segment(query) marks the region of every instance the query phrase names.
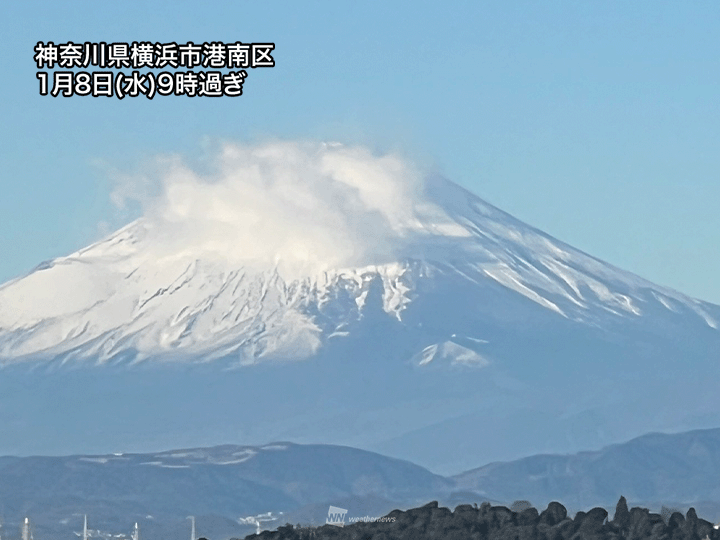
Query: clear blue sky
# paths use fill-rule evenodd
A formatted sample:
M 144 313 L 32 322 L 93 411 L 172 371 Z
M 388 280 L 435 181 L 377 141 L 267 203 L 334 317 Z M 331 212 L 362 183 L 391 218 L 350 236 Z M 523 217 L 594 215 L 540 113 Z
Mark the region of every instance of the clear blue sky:
M 351 2 L 229 1 L 206 3 L 180 1 L 115 3 L 71 0 L 64 2 L 20 2 L 4 4 L 0 18 L 2 69 L 0 151 L 0 282 L 22 274 L 43 260 L 68 253 L 98 238 L 101 222 L 119 223 L 108 197 L 108 167 L 130 170 L 160 152 L 198 153 L 206 139 L 310 138 L 364 143 L 382 149 L 399 149 L 425 162 L 437 164 L 444 174 L 497 206 L 579 248 L 654 281 L 720 304 L 720 3 L 712 1 L 677 1 Z M 37 40 L 57 42 L 275 41 L 276 68 L 251 71 L 242 98 L 58 99 L 39 96 L 33 48 Z

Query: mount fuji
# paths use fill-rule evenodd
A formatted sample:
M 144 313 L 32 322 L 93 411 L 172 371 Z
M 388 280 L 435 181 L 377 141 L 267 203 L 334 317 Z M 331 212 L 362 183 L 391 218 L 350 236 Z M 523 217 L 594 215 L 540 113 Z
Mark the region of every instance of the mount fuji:
M 487 462 L 544 452 L 568 452 L 610 444 L 651 431 L 679 431 L 720 425 L 720 398 L 714 386 L 720 374 L 720 307 L 654 284 L 593 257 L 519 221 L 448 180 L 420 173 L 398 157 L 335 144 L 273 143 L 254 147 L 225 145 L 212 172 L 199 174 L 175 158 L 165 159 L 160 177 L 116 192 L 118 199 L 137 197 L 143 215 L 106 238 L 71 255 L 44 262 L 28 274 L 0 286 L 0 425 L 4 425 L 1 451 L 21 453 L 85 453 L 224 443 L 259 444 L 274 440 L 347 444 L 408 459 L 446 475 Z M 27 441 L 28 428 L 43 437 Z

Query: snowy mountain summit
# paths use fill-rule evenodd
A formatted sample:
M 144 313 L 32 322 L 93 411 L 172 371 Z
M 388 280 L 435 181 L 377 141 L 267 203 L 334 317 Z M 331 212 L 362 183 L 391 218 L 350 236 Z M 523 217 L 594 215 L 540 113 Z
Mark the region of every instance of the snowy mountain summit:
M 645 336 L 692 327 L 707 336 L 719 334 L 720 308 L 653 284 L 592 257 L 525 224 L 445 179 L 424 176 L 399 158 L 335 144 L 276 143 L 257 147 L 225 146 L 212 173 L 200 176 L 177 159 L 166 159 L 161 177 L 117 190 L 117 198 L 137 197 L 144 215 L 104 239 L 73 254 L 42 263 L 29 274 L 0 286 L 0 359 L 5 364 L 31 360 L 104 363 L 152 361 L 203 362 L 218 360 L 233 366 L 278 359 L 299 360 L 317 355 L 331 342 L 357 338 L 376 339 L 374 323 L 393 330 L 401 359 L 423 366 L 437 362 L 485 367 L 503 355 L 493 348 L 498 336 L 525 327 L 565 325 L 610 333 L 633 327 Z
M 216 159 L 191 168 L 175 157 L 159 160 L 156 173 L 124 179 L 113 192 L 115 202 L 141 208 L 140 217 L 108 237 L 73 254 L 40 264 L 32 273 L 0 286 L 0 424 L 6 427 L 7 452 L 107 453 L 119 448 L 193 447 L 230 442 L 261 446 L 272 440 L 307 442 L 327 441 L 378 451 L 448 473 L 532 454 L 595 448 L 655 430 L 685 430 L 720 426 L 720 398 L 715 383 L 720 377 L 720 307 L 656 285 L 585 254 L 521 222 L 445 179 L 423 174 L 398 157 L 335 144 L 276 143 L 259 146 L 226 145 Z M 28 441 L 28 431 L 45 435 Z

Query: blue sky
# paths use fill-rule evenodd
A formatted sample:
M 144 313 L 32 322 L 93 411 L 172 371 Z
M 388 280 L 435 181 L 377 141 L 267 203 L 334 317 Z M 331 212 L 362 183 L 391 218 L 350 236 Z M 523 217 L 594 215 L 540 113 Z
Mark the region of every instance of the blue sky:
M 589 2 L 320 2 L 126 2 L 115 4 L 85 1 L 29 2 L 4 6 L 0 26 L 3 34 L 0 151 L 0 282 L 22 274 L 41 261 L 68 253 L 100 237 L 102 231 L 123 221 L 109 201 L 111 170 L 133 171 L 159 152 L 198 156 L 207 142 L 222 139 L 252 141 L 273 138 L 308 138 L 367 144 L 376 149 L 401 151 L 421 163 L 438 167 L 446 176 L 521 219 L 585 251 L 656 282 L 720 304 L 720 180 L 720 4 L 716 2 L 605 1 Z M 212 41 L 275 42 L 276 68 L 250 71 L 242 98 L 69 99 L 39 96 L 33 48 L 37 41 L 53 42 Z

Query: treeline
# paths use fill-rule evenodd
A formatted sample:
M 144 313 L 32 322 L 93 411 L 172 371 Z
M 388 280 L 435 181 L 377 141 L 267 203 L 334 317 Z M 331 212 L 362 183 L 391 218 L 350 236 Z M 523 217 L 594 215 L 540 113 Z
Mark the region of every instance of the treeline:
M 692 507 L 685 516 L 678 511 L 664 517 L 637 506 L 629 511 L 625 497 L 620 497 L 613 519 L 609 521 L 607 510 L 598 507 L 586 512 L 578 512 L 574 518 L 569 518 L 565 506 L 554 501 L 541 513 L 532 507 L 516 512 L 503 506 L 493 506 L 486 502 L 480 506 L 460 505 L 454 511 L 438 506 L 437 502 L 406 511 L 395 510 L 386 517 L 395 519 L 381 522 L 360 522 L 342 527 L 327 524 L 320 527 L 295 527 L 291 525 L 280 527 L 275 531 L 266 531 L 248 536 L 246 540 L 490 540 L 720 540 L 720 532 L 709 522 L 699 518 Z

